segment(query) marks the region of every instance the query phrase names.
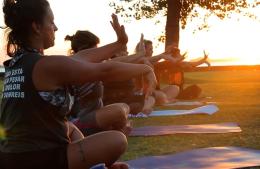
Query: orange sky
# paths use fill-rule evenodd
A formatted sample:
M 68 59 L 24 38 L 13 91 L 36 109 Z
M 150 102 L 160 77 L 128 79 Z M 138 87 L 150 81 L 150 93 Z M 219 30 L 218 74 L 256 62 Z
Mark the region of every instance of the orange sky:
M 209 57 L 212 59 L 213 65 L 242 64 L 260 64 L 260 48 L 259 44 L 260 36 L 260 23 L 240 16 L 234 15 L 233 19 L 221 21 L 215 18 L 211 18 L 209 21 L 210 29 L 208 32 L 204 31 L 198 32 L 195 34 L 192 33 L 196 22 L 188 25 L 186 29 L 181 31 L 180 46 L 182 52 L 188 51 L 189 56 L 186 60 L 190 60 L 203 55 L 203 50 L 205 50 L 209 53 Z M 55 21 L 59 29 L 56 35 L 55 47 L 53 47 L 46 51 L 47 54 L 61 54 L 65 55 L 69 45 L 68 41 L 65 43 L 63 39 L 68 34 L 72 34 L 78 29 L 91 31 L 100 37 L 102 45 L 115 41 L 116 37 L 109 23 L 110 16 L 113 11 L 108 5 L 109 1 L 99 0 L 92 1 L 80 0 L 68 0 L 64 1 L 60 0 L 51 0 L 50 3 L 55 15 Z M 156 41 L 158 35 L 160 35 L 164 25 L 154 25 L 154 22 L 150 20 L 143 20 L 139 21 L 133 21 L 124 23 L 127 32 L 129 36 L 128 48 L 130 53 L 133 53 L 135 46 L 139 39 L 140 34 L 144 33 L 146 39 Z M 3 31 L 0 31 L 1 45 L 0 55 L 3 56 L 4 45 L 3 40 Z M 164 45 L 155 43 L 157 47 L 155 50 L 155 55 L 163 51 Z M 3 25 L 3 20 L 2 9 L 0 15 L 0 24 Z M 255 14 L 260 17 L 260 9 L 255 10 Z M 124 20 L 123 18 L 119 18 L 122 24 Z M 1 5 L 4 0 L 0 0 Z M 238 17 L 241 21 L 236 21 Z M 166 18 L 161 18 L 160 20 L 164 20 Z M 2 56 L 0 60 L 4 60 Z

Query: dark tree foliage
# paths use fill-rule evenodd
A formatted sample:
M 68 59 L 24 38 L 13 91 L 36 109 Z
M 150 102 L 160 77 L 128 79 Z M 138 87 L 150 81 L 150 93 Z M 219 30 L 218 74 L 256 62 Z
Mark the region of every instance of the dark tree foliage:
M 179 39 L 179 23 L 183 29 L 184 29 L 188 22 L 191 22 L 194 18 L 201 17 L 199 13 L 198 8 L 206 10 L 207 12 L 203 17 L 204 23 L 197 28 L 200 30 L 207 27 L 207 19 L 211 16 L 216 16 L 221 19 L 228 18 L 234 13 L 239 13 L 243 15 L 248 17 L 255 18 L 255 16 L 246 9 L 254 8 L 260 5 L 259 0 L 110 0 L 110 6 L 114 8 L 117 14 L 121 14 L 121 16 L 126 17 L 134 18 L 138 20 L 145 18 L 154 18 L 156 15 L 165 16 L 167 17 L 166 30 L 166 45 L 172 43 L 178 43 Z

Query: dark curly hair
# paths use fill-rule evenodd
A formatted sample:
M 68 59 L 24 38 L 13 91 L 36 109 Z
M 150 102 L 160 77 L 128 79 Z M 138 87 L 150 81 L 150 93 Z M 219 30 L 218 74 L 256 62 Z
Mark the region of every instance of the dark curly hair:
M 3 10 L 5 23 L 7 30 L 8 35 L 7 36 L 7 53 L 11 58 L 18 49 L 26 47 L 28 42 L 28 37 L 29 37 L 32 30 L 32 24 L 33 22 L 41 24 L 42 23 L 48 7 L 49 7 L 49 2 L 46 0 L 4 0 L 3 6 Z

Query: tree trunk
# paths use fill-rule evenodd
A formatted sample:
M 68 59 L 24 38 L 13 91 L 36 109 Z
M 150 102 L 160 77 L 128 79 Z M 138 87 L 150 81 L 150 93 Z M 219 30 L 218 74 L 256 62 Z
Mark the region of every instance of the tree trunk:
M 165 47 L 174 44 L 176 44 L 177 48 L 179 45 L 179 32 L 180 28 L 179 24 L 180 20 L 181 0 L 167 0 L 168 6 L 167 16 L 166 27 L 166 42 Z

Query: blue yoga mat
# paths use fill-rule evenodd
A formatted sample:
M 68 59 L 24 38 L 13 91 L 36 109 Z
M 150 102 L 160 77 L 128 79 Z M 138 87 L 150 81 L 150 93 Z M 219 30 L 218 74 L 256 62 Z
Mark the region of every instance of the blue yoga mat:
M 169 103 L 162 105 L 165 106 L 201 106 L 207 104 L 205 102 L 195 101 L 176 101 L 178 102 Z
M 260 151 L 258 150 L 244 148 L 238 147 L 213 147 L 209 148 L 197 149 L 189 151 L 176 154 L 160 156 L 154 156 L 144 157 L 139 159 L 127 161 L 130 166 L 130 169 L 227 169 L 247 167 L 260 166 Z
M 216 124 L 210 124 L 190 125 L 180 125 L 160 126 L 148 126 L 136 128 L 133 128 L 130 134 L 130 136 L 151 136 L 168 135 L 180 133 L 223 133 L 240 132 L 242 131 L 240 127 L 235 123 L 220 123 Z
M 172 116 L 181 115 L 198 114 L 204 114 L 211 115 L 217 112 L 219 109 L 216 105 L 212 104 L 208 104 L 210 105 L 200 106 L 200 107 L 189 110 L 163 110 L 153 111 L 148 115 L 142 114 L 144 113 L 139 113 L 136 115 L 129 114 L 129 117 L 136 118 L 150 117 L 163 116 Z

